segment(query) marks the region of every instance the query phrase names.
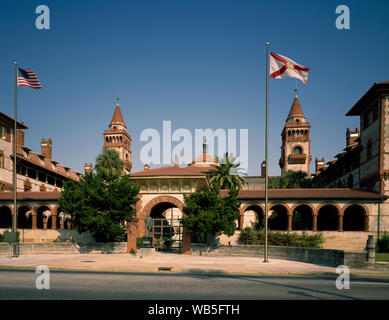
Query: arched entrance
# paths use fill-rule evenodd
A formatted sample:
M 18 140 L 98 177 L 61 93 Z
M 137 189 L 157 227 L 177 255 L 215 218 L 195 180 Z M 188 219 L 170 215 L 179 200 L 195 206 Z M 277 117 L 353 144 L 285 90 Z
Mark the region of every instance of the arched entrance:
M 153 243 L 155 248 L 162 250 L 182 252 L 183 246 L 183 228 L 181 222 L 183 204 L 176 198 L 168 196 L 164 196 L 153 199 L 149 202 L 142 211 L 141 218 L 143 221 L 143 226 L 145 219 L 149 216 L 151 219 L 151 229 L 149 235 L 153 237 Z M 145 234 L 148 232 L 145 229 Z
M 311 207 L 309 205 L 305 204 L 301 204 L 296 206 L 293 211 L 292 228 L 294 230 L 312 230 L 313 215 L 313 211 Z
M 46 205 L 42 205 L 36 209 L 37 219 L 37 229 L 47 229 L 47 222 L 49 219 L 51 215 L 51 212 L 50 208 Z
M 7 228 L 7 229 L 12 227 L 12 213 L 11 209 L 7 206 L 4 206 L 0 208 L 0 228 Z
M 31 229 L 32 227 L 32 216 L 33 214 L 31 208 L 25 205 L 23 205 L 18 208 L 17 223 L 17 228 L 20 229 Z
M 242 229 L 249 228 L 253 228 L 257 230 L 263 229 L 264 225 L 264 213 L 262 208 L 258 205 L 253 204 L 244 209 L 243 224 Z
M 364 231 L 368 229 L 366 225 L 366 220 L 367 214 L 365 210 L 362 206 L 355 204 L 356 205 L 351 205 L 347 207 L 344 211 L 343 224 L 343 230 L 346 231 Z
M 339 212 L 338 208 L 334 205 L 330 204 L 328 204 L 321 207 L 318 212 L 317 225 L 317 229 L 320 231 L 334 231 L 338 230 Z
M 284 205 L 280 204 L 275 204 L 277 205 L 270 206 L 270 210 L 273 211 L 273 212 L 268 219 L 269 229 L 272 230 L 287 230 L 288 226 L 288 210 Z

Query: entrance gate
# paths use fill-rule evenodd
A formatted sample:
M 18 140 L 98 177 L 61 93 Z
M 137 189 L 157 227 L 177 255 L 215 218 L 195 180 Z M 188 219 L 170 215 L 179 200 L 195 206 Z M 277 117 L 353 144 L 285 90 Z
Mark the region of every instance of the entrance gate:
M 181 221 L 181 219 L 175 218 L 168 219 L 164 218 L 152 218 L 152 224 L 151 235 L 153 238 L 153 245 L 156 250 L 172 252 L 182 253 L 183 243 L 183 227 Z

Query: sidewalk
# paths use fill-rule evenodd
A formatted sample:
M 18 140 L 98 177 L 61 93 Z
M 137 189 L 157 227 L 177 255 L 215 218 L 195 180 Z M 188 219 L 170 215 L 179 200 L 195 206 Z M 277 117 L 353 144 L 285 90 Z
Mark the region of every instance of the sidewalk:
M 123 254 L 53 254 L 23 255 L 15 258 L 11 258 L 7 256 L 0 256 L 0 268 L 35 268 L 40 265 L 44 265 L 53 270 L 79 270 L 102 271 L 141 272 L 192 272 L 213 273 L 236 274 L 248 274 L 299 275 L 322 274 L 336 274 L 336 268 L 327 266 L 309 263 L 269 258 L 269 263 L 263 263 L 263 258 L 251 257 L 219 256 L 208 256 L 180 255 L 168 253 L 156 253 L 139 258 L 139 255 Z M 351 269 L 351 275 L 385 277 L 389 277 L 389 265 L 380 265 L 362 269 Z

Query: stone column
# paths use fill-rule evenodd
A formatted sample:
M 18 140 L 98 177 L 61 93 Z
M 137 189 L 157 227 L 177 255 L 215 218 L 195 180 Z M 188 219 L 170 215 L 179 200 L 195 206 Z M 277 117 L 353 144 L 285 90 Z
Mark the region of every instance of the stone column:
M 56 230 L 57 228 L 57 218 L 56 213 L 55 215 L 51 215 L 52 223 L 52 227 L 51 225 L 52 230 Z
M 317 214 L 313 214 L 312 230 L 312 231 L 317 232 Z
M 136 225 L 138 221 L 139 220 L 135 218 L 128 221 L 127 226 L 127 253 L 136 253 L 137 251 L 137 246 L 136 242 L 137 236 L 137 229 Z
M 63 230 L 64 228 L 64 223 L 61 219 L 60 221 L 60 230 Z
M 244 221 L 244 213 L 241 213 L 239 219 L 239 230 L 242 231 L 243 231 L 244 227 L 243 229 Z
M 364 231 L 367 232 L 369 231 L 369 216 L 366 214 L 364 218 Z
M 185 254 L 191 254 L 191 233 L 188 229 L 187 227 L 183 227 L 183 249 L 182 253 Z
M 43 217 L 43 229 L 46 230 L 47 230 L 48 218 L 47 217 Z
M 37 214 L 34 209 L 31 209 L 32 223 L 32 229 L 37 229 Z
M 287 231 L 292 231 L 292 225 L 293 219 L 293 215 L 288 213 L 288 218 Z
M 338 219 L 338 232 L 343 232 L 343 214 L 339 214 Z
M 72 228 L 71 220 L 70 222 L 68 219 L 67 224 L 67 228 L 70 229 Z

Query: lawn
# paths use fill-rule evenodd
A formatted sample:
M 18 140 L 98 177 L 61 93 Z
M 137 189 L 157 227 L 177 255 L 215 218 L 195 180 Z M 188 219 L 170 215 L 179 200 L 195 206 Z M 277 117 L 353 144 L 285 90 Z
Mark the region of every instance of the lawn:
M 389 262 L 389 253 L 376 253 L 376 261 L 381 262 Z

